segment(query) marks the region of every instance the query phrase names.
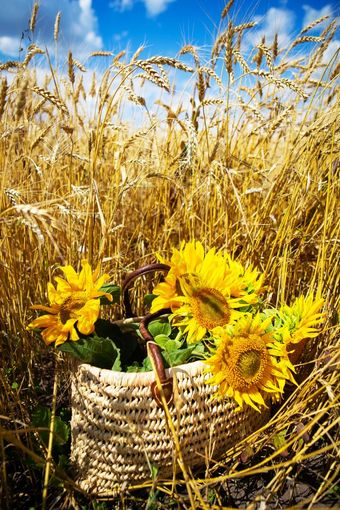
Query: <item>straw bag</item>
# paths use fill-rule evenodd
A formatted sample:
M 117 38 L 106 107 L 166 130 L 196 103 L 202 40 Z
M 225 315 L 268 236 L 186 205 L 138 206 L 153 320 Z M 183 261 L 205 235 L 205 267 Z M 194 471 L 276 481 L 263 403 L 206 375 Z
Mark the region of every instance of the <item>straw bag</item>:
M 235 411 L 237 404 L 231 399 L 216 400 L 211 398 L 217 388 L 204 382 L 211 376 L 206 371 L 206 365 L 200 361 L 185 364 L 165 370 L 158 349 L 147 329 L 148 322 L 153 318 L 149 314 L 142 322 L 140 329 L 148 345 L 148 353 L 153 361 L 154 372 L 123 373 L 81 364 L 74 372 L 72 378 L 72 448 L 71 457 L 77 472 L 77 481 L 82 489 L 96 494 L 115 493 L 127 486 L 136 484 L 151 478 L 152 465 L 157 467 L 159 477 L 170 477 L 176 469 L 176 441 L 185 464 L 189 468 L 206 465 L 207 459 L 217 459 L 229 448 L 264 424 L 268 417 L 266 412 L 258 413 L 249 406 L 240 411 Z M 124 296 L 126 301 L 127 292 L 125 287 Z M 169 412 L 168 417 L 164 405 Z

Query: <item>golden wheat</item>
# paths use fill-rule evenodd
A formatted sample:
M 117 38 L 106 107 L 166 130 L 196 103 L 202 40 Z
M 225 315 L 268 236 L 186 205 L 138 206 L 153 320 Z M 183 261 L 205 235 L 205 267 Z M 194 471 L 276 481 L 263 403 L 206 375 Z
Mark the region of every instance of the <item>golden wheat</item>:
M 338 320 L 340 278 L 338 251 L 340 232 L 338 200 L 339 157 L 339 94 L 336 81 L 340 69 L 336 54 L 325 64 L 325 53 L 335 36 L 335 23 L 332 19 L 318 36 L 303 35 L 327 20 L 327 15 L 306 26 L 288 48 L 280 46 L 280 32 L 270 45 L 264 36 L 247 58 L 241 35 L 256 25 L 251 21 L 235 26 L 230 15 L 231 1 L 223 8 L 222 31 L 215 37 L 208 62 L 200 48 L 188 43 L 176 55 L 192 59 L 192 68 L 177 58 L 158 56 L 142 59 L 143 46 L 139 46 L 127 63 L 122 60 L 126 52 L 93 51 L 90 57 L 109 57 L 104 73 L 96 70 L 75 60 L 70 49 L 66 77 L 54 62 L 44 78 L 39 75 L 31 58 L 42 51 L 32 41 L 22 62 L 10 61 L 0 64 L 0 71 L 4 72 L 0 87 L 0 158 L 1 162 L 0 221 L 0 347 L 3 364 L 0 368 L 0 447 L 2 458 L 1 487 L 5 487 L 13 508 L 28 508 L 41 501 L 41 466 L 46 465 L 46 446 L 30 419 L 36 402 L 50 402 L 52 393 L 51 372 L 55 370 L 59 377 L 58 406 L 69 407 L 66 365 L 24 327 L 32 319 L 31 303 L 46 302 L 46 286 L 60 263 L 76 265 L 86 256 L 94 265 L 100 260 L 113 281 L 121 284 L 124 273 L 155 260 L 156 252 L 168 257 L 171 246 L 179 246 L 182 240 L 201 239 L 205 246 L 217 246 L 264 271 L 273 305 L 291 301 L 297 294 L 313 292 L 326 298 L 324 332 L 307 346 L 296 376 L 301 385 L 284 400 L 264 429 L 253 434 L 217 462 L 207 449 L 205 473 L 187 473 L 188 479 L 153 480 L 142 485 L 146 495 L 122 501 L 122 508 L 144 506 L 157 494 L 156 505 L 203 508 L 210 497 L 216 509 L 233 502 L 226 489 L 242 480 L 262 484 L 257 498 L 250 492 L 242 497 L 246 505 L 280 507 L 290 481 L 296 484 L 310 461 L 316 478 L 309 496 L 301 495 L 301 505 L 309 509 L 328 502 L 337 484 L 336 456 L 339 444 L 336 434 L 339 387 Z M 64 471 L 55 464 L 46 504 L 74 509 L 87 504 L 87 499 Z M 186 95 L 180 96 L 172 69 L 195 74 Z M 150 282 L 146 280 L 134 292 L 138 313 L 145 314 L 144 293 Z M 153 92 L 159 92 L 155 107 L 140 79 L 153 82 Z M 37 32 L 38 3 L 34 4 L 30 24 L 31 33 Z M 60 13 L 56 14 L 53 36 L 58 53 Z M 122 316 L 119 305 L 104 312 L 113 319 Z M 11 482 L 12 477 L 27 485 L 19 492 Z M 319 458 L 325 463 L 321 472 L 313 465 Z M 86 109 L 90 97 L 91 112 Z M 277 447 L 277 433 L 282 441 Z

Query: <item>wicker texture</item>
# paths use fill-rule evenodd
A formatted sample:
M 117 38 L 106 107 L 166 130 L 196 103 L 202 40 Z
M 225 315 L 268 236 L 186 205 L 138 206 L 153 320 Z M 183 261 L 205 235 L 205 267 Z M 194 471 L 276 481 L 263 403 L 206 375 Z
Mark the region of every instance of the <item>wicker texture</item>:
M 78 482 L 83 489 L 98 494 L 117 491 L 129 484 L 135 484 L 150 478 L 150 464 L 157 465 L 160 476 L 172 476 L 175 463 L 175 450 L 171 433 L 168 428 L 164 410 L 158 406 L 151 395 L 150 384 L 155 378 L 153 373 L 120 373 L 83 364 L 78 367 L 73 376 L 72 387 L 72 459 L 78 473 Z M 217 459 L 224 451 L 261 426 L 267 419 L 267 413 L 258 413 L 248 406 L 241 411 L 235 412 L 236 405 L 233 400 L 210 400 L 216 388 L 203 382 L 210 376 L 204 372 L 206 366 L 201 362 L 194 362 L 167 370 L 167 374 L 175 376 L 175 405 L 170 407 L 172 418 L 176 428 L 185 462 L 190 467 L 204 465 L 207 452 L 212 459 Z

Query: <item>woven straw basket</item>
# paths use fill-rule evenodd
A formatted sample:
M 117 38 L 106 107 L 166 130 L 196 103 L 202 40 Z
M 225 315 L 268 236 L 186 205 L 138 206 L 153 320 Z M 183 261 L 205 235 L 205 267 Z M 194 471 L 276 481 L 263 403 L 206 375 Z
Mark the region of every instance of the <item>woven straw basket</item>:
M 82 364 L 73 375 L 72 390 L 72 460 L 78 472 L 78 482 L 83 489 L 98 494 L 113 493 L 130 484 L 135 484 L 151 478 L 150 465 L 158 466 L 160 477 L 171 476 L 175 468 L 176 455 L 172 435 L 169 429 L 164 409 L 157 403 L 152 395 L 150 385 L 155 379 L 154 372 L 140 373 L 121 373 Z M 248 406 L 241 411 L 235 411 L 236 404 L 232 399 L 216 400 L 209 399 L 217 388 L 204 382 L 210 375 L 205 373 L 206 365 L 199 361 L 166 370 L 166 376 L 174 378 L 174 405 L 169 406 L 170 412 L 186 466 L 192 468 L 205 464 L 208 451 L 210 458 L 216 459 L 230 447 L 236 444 L 244 437 L 264 424 L 268 417 L 266 413 L 258 413 Z
M 268 413 L 259 413 L 247 406 L 241 411 L 235 411 L 237 404 L 231 399 L 216 400 L 211 398 L 217 388 L 204 382 L 211 376 L 206 371 L 207 365 L 199 361 L 165 369 L 159 348 L 148 330 L 148 323 L 168 311 L 164 309 L 152 314 L 148 314 L 141 319 L 139 328 L 154 370 L 150 372 L 126 373 L 97 368 L 87 364 L 80 364 L 72 375 L 72 418 L 71 422 L 72 442 L 71 458 L 78 474 L 77 481 L 81 488 L 95 494 L 117 493 L 129 485 L 137 484 L 151 478 L 151 468 L 156 465 L 159 477 L 170 477 L 176 470 L 176 451 L 174 437 L 178 438 L 182 458 L 188 468 L 204 466 L 207 458 L 216 459 L 229 448 L 264 424 L 268 418 Z M 123 294 L 126 317 L 133 317 L 128 289 L 137 277 L 150 272 L 169 270 L 167 265 L 155 263 L 128 274 L 123 284 Z M 164 406 L 166 400 L 172 427 L 170 427 Z

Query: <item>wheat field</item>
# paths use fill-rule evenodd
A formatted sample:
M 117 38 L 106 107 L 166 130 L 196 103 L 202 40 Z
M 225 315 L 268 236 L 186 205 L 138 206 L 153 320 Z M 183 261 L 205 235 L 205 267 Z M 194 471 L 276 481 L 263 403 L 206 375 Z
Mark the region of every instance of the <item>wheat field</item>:
M 269 44 L 264 37 L 259 45 L 244 52 L 244 35 L 253 29 L 255 23 L 233 24 L 228 3 L 222 14 L 219 34 L 210 49 L 185 45 L 177 55 L 145 57 L 142 45 L 134 54 L 95 52 L 84 63 L 58 52 L 59 14 L 54 27 L 55 56 L 31 42 L 21 60 L 0 63 L 0 278 L 0 301 L 1 389 L 0 394 L 1 508 L 95 509 L 124 508 L 323 508 L 335 506 L 339 495 L 338 435 L 339 361 L 339 89 L 339 51 L 330 57 L 328 50 L 336 32 L 335 20 L 321 18 L 302 31 L 289 47 L 280 48 L 277 37 Z M 70 415 L 68 360 L 47 347 L 25 328 L 34 315 L 31 304 L 46 302 L 46 285 L 59 265 L 69 263 L 77 267 L 85 256 L 93 265 L 100 261 L 115 283 L 121 284 L 124 274 L 154 260 L 156 252 L 166 254 L 183 240 L 200 239 L 205 246 L 223 247 L 245 264 L 251 263 L 265 273 L 274 306 L 312 290 L 325 298 L 326 321 L 321 335 L 307 346 L 298 373 L 299 388 L 291 390 L 265 427 L 227 453 L 218 464 L 208 462 L 205 471 L 178 473 L 173 480 L 151 480 L 117 498 L 96 501 L 79 491 L 68 462 L 69 444 L 64 444 L 52 458 L 41 433 L 47 425 L 32 418 L 38 404 L 61 415 L 66 426 Z M 148 281 L 136 288 L 134 297 L 139 313 L 143 314 L 143 294 Z M 186 93 L 181 95 L 176 88 L 177 81 L 186 84 Z M 110 316 L 120 318 L 123 310 L 117 305 Z M 34 7 L 29 27 L 34 36 L 35 18 Z M 316 37 L 309 31 L 325 21 Z

